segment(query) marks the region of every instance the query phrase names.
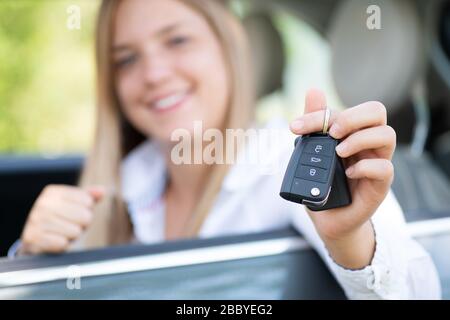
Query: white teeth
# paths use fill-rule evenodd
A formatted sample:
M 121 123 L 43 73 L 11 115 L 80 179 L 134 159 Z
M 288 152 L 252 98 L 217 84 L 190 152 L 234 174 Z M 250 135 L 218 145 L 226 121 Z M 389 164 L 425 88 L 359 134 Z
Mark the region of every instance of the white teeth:
M 161 99 L 151 104 L 156 109 L 161 109 L 159 110 L 166 109 L 167 109 L 176 104 L 180 102 L 185 98 L 186 94 L 187 93 L 177 93 L 179 94 L 175 94 L 163 99 Z

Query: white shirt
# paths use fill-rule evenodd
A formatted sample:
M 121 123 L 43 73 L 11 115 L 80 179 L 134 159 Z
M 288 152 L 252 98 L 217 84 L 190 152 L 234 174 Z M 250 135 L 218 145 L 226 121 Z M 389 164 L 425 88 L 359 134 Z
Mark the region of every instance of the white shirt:
M 403 213 L 391 191 L 372 218 L 376 236 L 376 248 L 373 260 L 370 265 L 360 270 L 346 270 L 332 260 L 303 206 L 282 199 L 279 194 L 283 176 L 294 147 L 294 136 L 290 136 L 282 143 L 270 144 L 269 140 L 249 143 L 225 178 L 222 187 L 210 212 L 200 229 L 199 236 L 203 238 L 242 233 L 262 232 L 293 225 L 319 254 L 342 287 L 348 298 L 353 299 L 439 299 L 441 295 L 439 279 L 434 265 L 428 253 L 414 240 L 407 234 Z M 122 167 L 122 192 L 128 208 L 133 226 L 135 239 L 143 243 L 152 243 L 164 241 L 165 219 L 165 204 L 162 197 L 166 183 L 166 168 L 164 158 L 155 142 L 146 141 L 131 152 L 124 161 Z M 265 169 L 257 164 L 248 165 L 245 156 L 257 151 L 267 155 Z M 272 121 L 266 128 L 280 128 L 280 124 Z M 285 132 L 290 132 L 283 122 L 281 126 Z

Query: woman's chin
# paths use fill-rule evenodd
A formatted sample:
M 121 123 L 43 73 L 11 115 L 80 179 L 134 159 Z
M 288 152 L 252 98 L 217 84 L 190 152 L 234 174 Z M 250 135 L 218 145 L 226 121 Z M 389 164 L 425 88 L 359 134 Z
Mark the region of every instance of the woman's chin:
M 150 135 L 152 138 L 164 144 L 172 144 L 180 142 L 183 139 L 191 138 L 191 140 L 194 135 L 194 124 L 185 123 L 179 124 L 167 125 L 163 127 L 159 126 L 157 130 L 152 132 Z

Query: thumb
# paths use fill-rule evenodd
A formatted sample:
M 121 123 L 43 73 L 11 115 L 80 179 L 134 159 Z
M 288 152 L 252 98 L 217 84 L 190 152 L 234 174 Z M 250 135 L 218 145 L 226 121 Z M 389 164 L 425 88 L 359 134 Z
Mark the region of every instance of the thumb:
M 324 110 L 325 109 L 327 104 L 326 99 L 324 92 L 318 89 L 309 89 L 306 94 L 305 101 L 305 105 L 304 114 L 305 114 L 317 111 Z
M 105 187 L 103 186 L 91 186 L 86 188 L 87 192 L 92 196 L 95 202 L 96 203 L 100 201 L 106 195 L 107 191 Z

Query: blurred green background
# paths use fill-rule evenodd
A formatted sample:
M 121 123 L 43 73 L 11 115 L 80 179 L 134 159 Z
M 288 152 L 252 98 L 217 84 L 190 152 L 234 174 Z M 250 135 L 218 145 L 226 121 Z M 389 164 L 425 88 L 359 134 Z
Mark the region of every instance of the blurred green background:
M 38 153 L 45 156 L 54 156 L 71 153 L 82 153 L 86 151 L 92 138 L 95 109 L 94 25 L 100 0 L 0 0 L 0 153 L 9 154 Z M 283 92 L 274 94 L 261 101 L 258 117 L 263 121 L 276 115 L 292 117 L 302 112 L 304 92 L 311 86 L 320 87 L 328 91 L 331 105 L 338 105 L 329 74 L 330 55 L 326 42 L 308 26 L 283 13 L 277 12 L 275 21 L 286 40 L 287 64 L 285 78 L 285 87 Z M 67 10 L 73 4 L 81 9 L 81 29 L 72 30 L 66 25 L 71 14 Z
M 0 151 L 10 153 L 24 152 L 65 153 L 85 150 L 92 133 L 94 96 L 95 85 L 94 80 L 94 63 L 93 38 L 95 15 L 99 2 L 92 0 L 73 1 L 55 0 L 0 0 Z M 70 15 L 67 11 L 68 7 L 74 4 L 81 8 L 81 29 L 69 29 L 66 24 Z

